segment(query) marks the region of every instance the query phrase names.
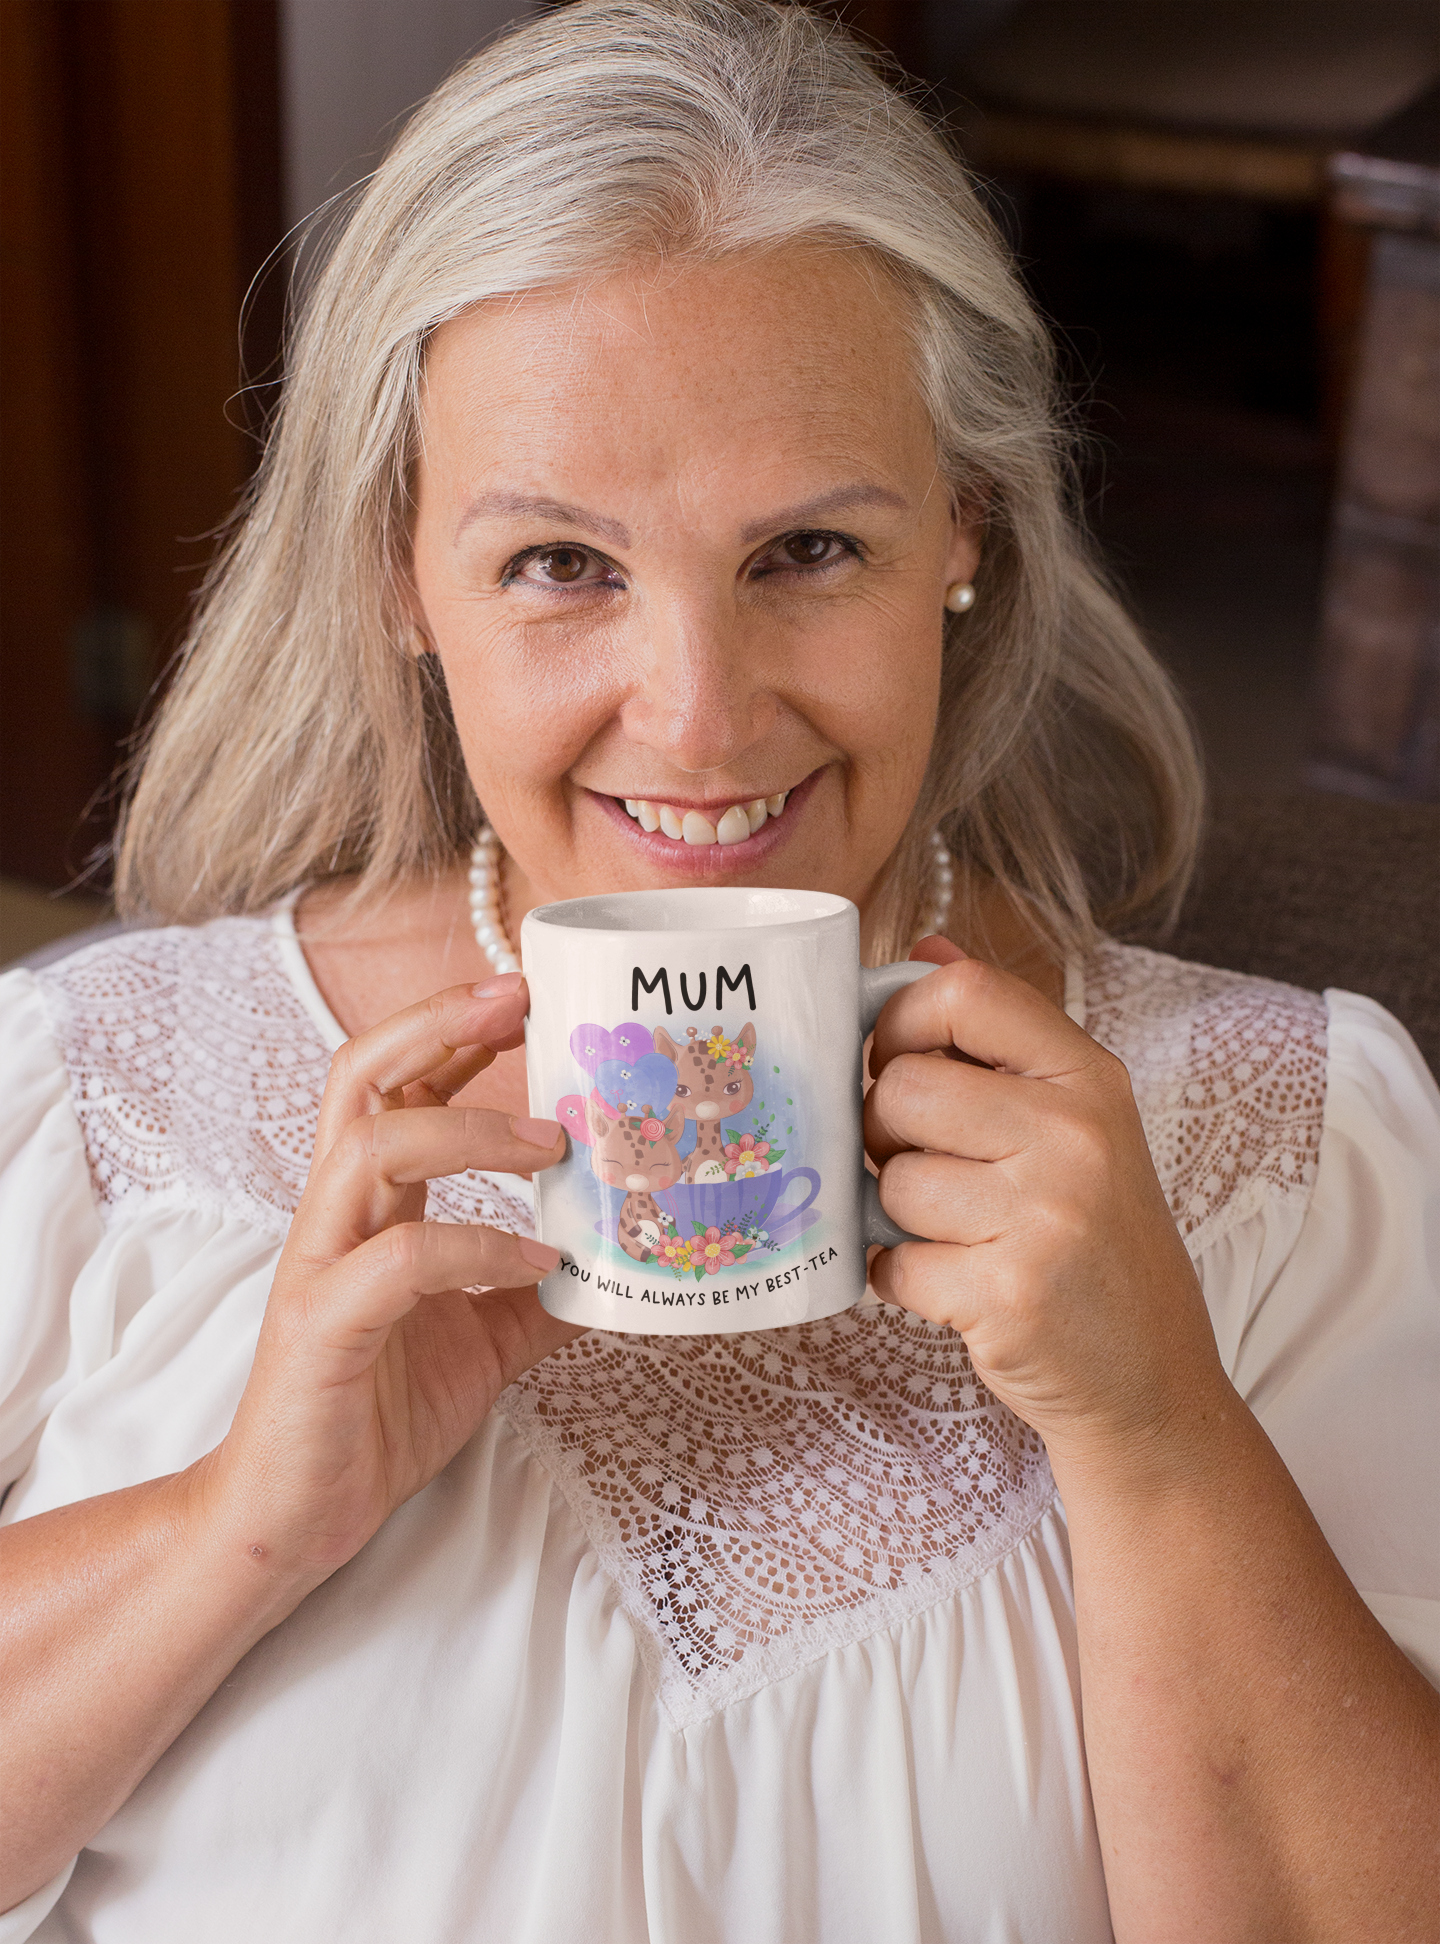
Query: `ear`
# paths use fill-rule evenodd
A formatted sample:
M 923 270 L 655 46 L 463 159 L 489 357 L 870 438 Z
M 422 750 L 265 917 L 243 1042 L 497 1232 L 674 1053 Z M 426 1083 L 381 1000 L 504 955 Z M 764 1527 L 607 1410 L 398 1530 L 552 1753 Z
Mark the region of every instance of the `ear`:
M 752 1022 L 747 1022 L 738 1036 L 738 1040 L 753 1057 L 756 1047 L 756 1032 Z
M 679 1048 L 665 1029 L 657 1027 L 654 1032 L 653 1039 L 654 1052 L 678 1064 Z
M 587 1097 L 584 1104 L 585 1117 L 593 1141 L 603 1141 L 610 1127 L 610 1123 L 600 1107 L 592 1097 Z
M 673 1104 L 665 1122 L 666 1131 L 672 1141 L 678 1140 L 684 1129 L 685 1124 L 684 1101 L 678 1101 Z

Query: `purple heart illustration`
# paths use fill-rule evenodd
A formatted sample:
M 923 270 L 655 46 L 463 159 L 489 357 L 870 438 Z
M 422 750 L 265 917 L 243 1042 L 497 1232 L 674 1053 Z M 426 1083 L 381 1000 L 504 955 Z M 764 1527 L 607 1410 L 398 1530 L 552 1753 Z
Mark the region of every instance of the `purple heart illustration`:
M 588 1022 L 577 1026 L 571 1034 L 569 1043 L 573 1055 L 584 1072 L 593 1078 L 602 1061 L 618 1061 L 631 1065 L 654 1051 L 651 1031 L 640 1022 L 624 1022 L 613 1030 Z

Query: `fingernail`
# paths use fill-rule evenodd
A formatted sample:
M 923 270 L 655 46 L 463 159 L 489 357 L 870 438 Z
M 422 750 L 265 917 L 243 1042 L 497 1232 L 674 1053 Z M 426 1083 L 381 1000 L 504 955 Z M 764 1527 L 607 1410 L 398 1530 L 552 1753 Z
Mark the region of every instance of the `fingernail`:
M 524 974 L 516 972 L 499 975 L 485 983 L 472 988 L 472 995 L 478 998 L 497 998 L 514 994 L 524 982 Z
M 519 1248 L 522 1255 L 527 1262 L 542 1272 L 552 1271 L 561 1261 L 560 1251 L 535 1239 L 527 1238 L 518 1238 Z
M 562 1131 L 559 1123 L 552 1120 L 515 1116 L 510 1119 L 511 1130 L 520 1141 L 551 1151 L 556 1145 Z

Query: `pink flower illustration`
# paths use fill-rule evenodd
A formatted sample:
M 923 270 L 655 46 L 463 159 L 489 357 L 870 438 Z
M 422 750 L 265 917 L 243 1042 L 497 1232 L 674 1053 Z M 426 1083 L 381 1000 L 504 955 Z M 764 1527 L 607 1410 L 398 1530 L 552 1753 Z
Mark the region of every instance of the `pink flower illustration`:
M 652 1117 L 648 1117 L 641 1122 L 640 1132 L 647 1141 L 652 1143 L 658 1141 L 665 1131 L 663 1123 Z
M 721 1231 L 717 1228 L 712 1226 L 705 1229 L 705 1239 L 707 1243 L 712 1242 L 718 1242 L 721 1238 Z

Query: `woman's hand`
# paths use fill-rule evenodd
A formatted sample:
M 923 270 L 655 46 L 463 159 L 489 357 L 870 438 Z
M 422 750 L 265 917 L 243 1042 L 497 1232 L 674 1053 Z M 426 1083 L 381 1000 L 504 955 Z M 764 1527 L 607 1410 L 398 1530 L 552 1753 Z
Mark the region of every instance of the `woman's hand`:
M 903 1244 L 875 1258 L 871 1278 L 880 1296 L 961 1331 L 981 1379 L 1048 1442 L 1053 1455 L 1133 1441 L 1226 1386 L 1199 1285 L 1156 1175 L 1124 1066 L 1026 983 L 933 939 L 924 948 L 941 969 L 891 998 L 876 1025 L 871 1062 L 876 1081 L 866 1103 L 866 1145 L 880 1167 L 880 1197 L 891 1218 L 928 1241 Z
M 560 1126 L 448 1104 L 467 1081 L 520 1039 L 528 995 L 518 975 L 443 992 L 351 1041 L 334 1056 L 309 1179 L 276 1271 L 250 1377 L 231 1429 L 217 1448 L 183 1472 L 54 1509 L 0 1529 L 0 1579 L 6 1585 L 0 1655 L 6 1718 L 0 1741 L 0 1796 L 11 1810 L 0 1855 L 0 1910 L 44 1884 L 113 1812 L 249 1649 L 366 1542 L 391 1511 L 430 1480 L 474 1432 L 503 1386 L 579 1332 L 543 1312 L 533 1283 L 557 1252 L 493 1229 L 423 1222 L 427 1179 L 472 1168 L 531 1172 L 562 1158 Z
M 1214 1944 L 1235 1939 L 1417 1938 L 1434 1935 L 1433 1845 L 1426 1827 L 1438 1744 L 1436 1698 L 1356 1595 L 1274 1449 L 1223 1373 L 1197 1279 L 1161 1192 L 1123 1066 L 1025 983 L 931 939 L 923 949 L 942 969 L 895 995 L 877 1022 L 865 1126 L 887 1212 L 923 1240 L 878 1255 L 871 1271 L 879 1294 L 962 1331 L 980 1377 L 1045 1438 L 1065 1511 L 1072 1566 L 1087 1760 L 1116 1939 Z
M 478 990 L 458 986 L 407 1009 L 346 1044 L 335 1056 L 323 1100 L 310 1176 L 276 1272 L 251 1375 L 229 1434 L 201 1469 L 209 1509 L 241 1534 L 251 1554 L 283 1573 L 319 1579 L 354 1554 L 396 1507 L 425 1485 L 472 1435 L 505 1385 L 579 1331 L 550 1317 L 540 1305 L 533 1281 L 560 1259 L 554 1248 L 493 1229 L 424 1221 L 427 1179 L 474 1169 L 531 1172 L 563 1158 L 560 1125 L 448 1104 L 466 1082 L 521 1039 L 528 996 L 520 975 L 507 975 Z

